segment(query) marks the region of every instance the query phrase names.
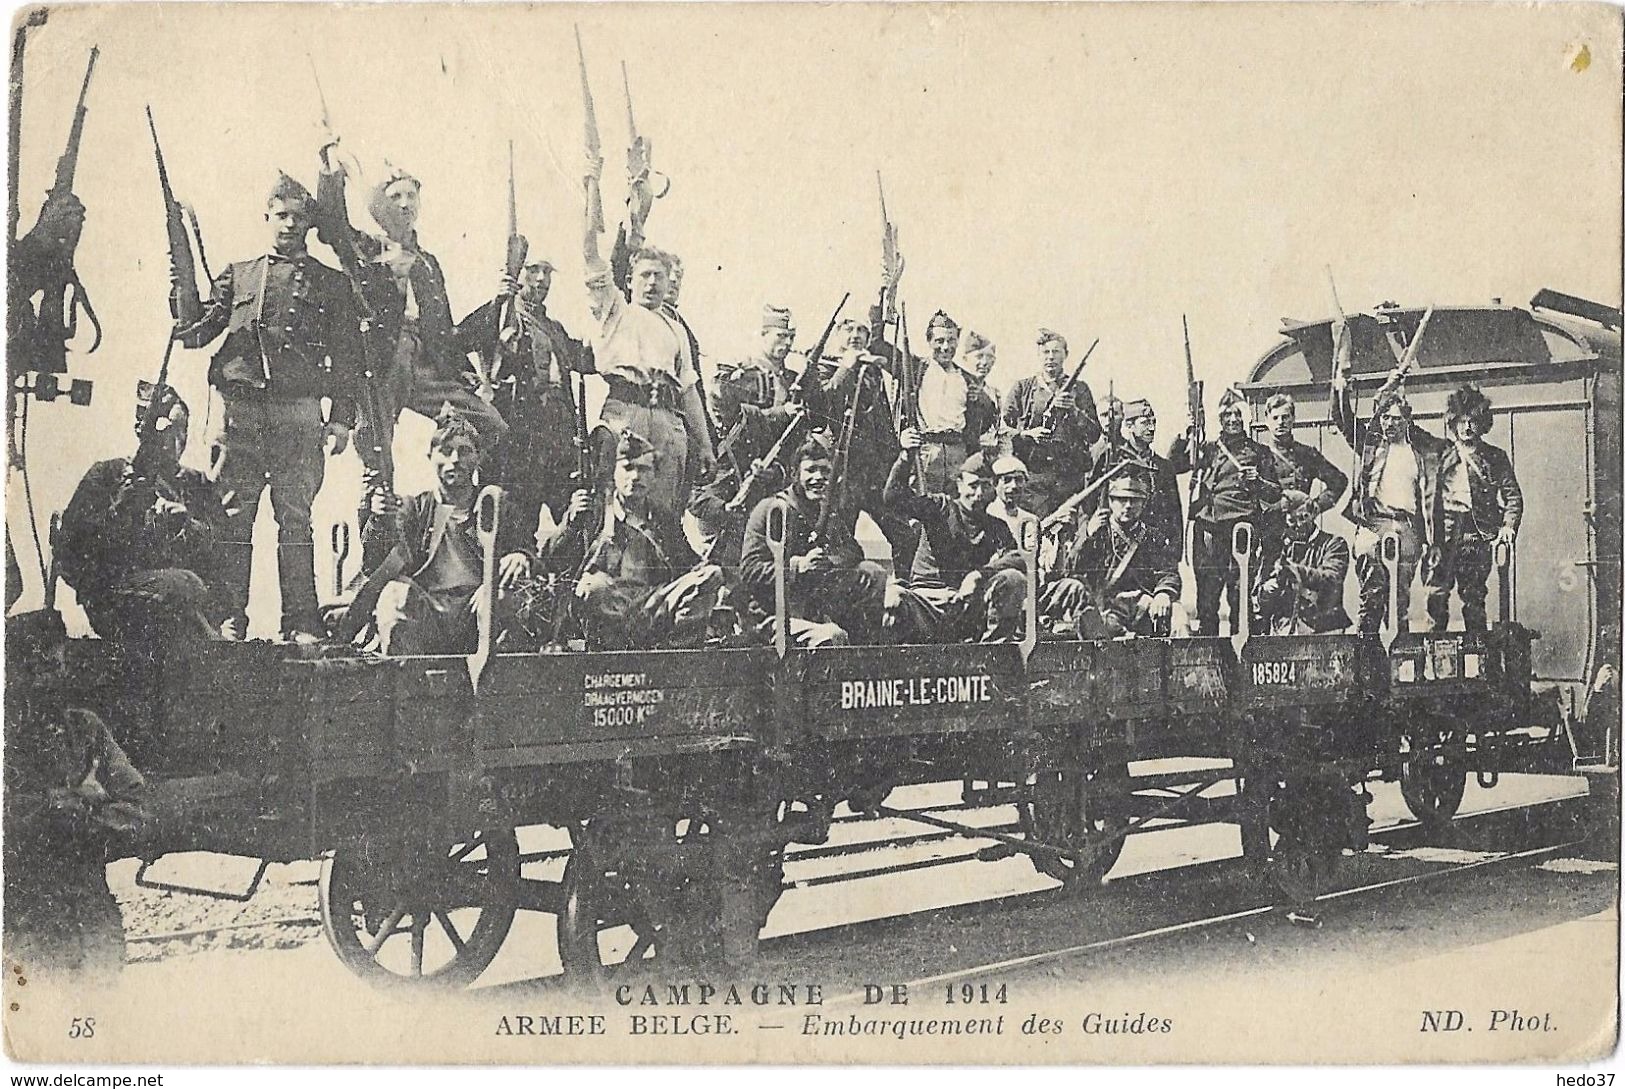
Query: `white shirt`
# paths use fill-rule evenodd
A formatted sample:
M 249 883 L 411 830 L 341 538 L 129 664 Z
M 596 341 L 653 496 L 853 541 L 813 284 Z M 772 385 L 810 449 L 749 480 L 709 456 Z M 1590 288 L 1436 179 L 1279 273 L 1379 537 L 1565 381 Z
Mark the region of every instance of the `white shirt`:
M 1393 510 L 1417 513 L 1419 508 L 1418 484 L 1420 468 L 1414 447 L 1407 442 L 1393 442 L 1388 445 L 1386 459 L 1375 487 L 1375 498 L 1378 503 Z
M 674 380 L 681 390 L 695 385 L 696 377 L 687 337 L 683 330 L 663 314 L 629 303 L 609 281 L 606 268 L 600 279 L 589 269 L 588 285 L 594 317 L 600 321 L 600 328 L 594 339 L 595 364 L 600 375 L 619 378 L 647 387 L 658 375 Z
M 919 392 L 919 412 L 922 429 L 927 432 L 963 432 L 966 422 L 967 384 L 958 367 L 953 365 L 945 367 L 932 361 L 928 366 L 921 380 Z

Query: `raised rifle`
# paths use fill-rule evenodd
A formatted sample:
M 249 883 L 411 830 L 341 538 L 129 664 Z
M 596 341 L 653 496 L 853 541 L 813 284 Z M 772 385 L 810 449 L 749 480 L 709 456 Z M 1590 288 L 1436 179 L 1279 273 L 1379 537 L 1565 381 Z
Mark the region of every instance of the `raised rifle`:
M 58 225 L 49 276 L 44 287 L 37 322 L 36 353 L 30 369 L 55 374 L 66 371 L 67 343 L 76 337 L 78 314 L 82 309 L 94 330 L 94 338 L 86 354 L 96 351 L 102 341 L 102 329 L 88 294 L 74 266 L 74 259 L 82 228 L 82 217 L 76 215 L 63 218 Z M 87 97 L 99 49 L 93 45 L 63 154 L 58 159 L 54 181 L 45 201 L 48 209 L 57 201 L 72 197 L 87 108 Z
M 629 139 L 627 158 L 629 205 L 631 233 L 642 236 L 642 229 L 654 201 L 665 196 L 670 191 L 671 179 L 663 174 L 658 174 L 664 183 L 657 192 L 651 187 L 651 179 L 657 175 L 652 166 L 652 146 L 649 140 L 639 134 L 635 119 L 627 67 L 624 59 L 621 63 Z
M 1041 526 L 1048 529 L 1070 520 L 1075 510 L 1090 500 L 1117 475 L 1126 469 L 1133 468 L 1149 474 L 1153 471 L 1153 465 L 1131 458 L 1125 458 L 1112 464 L 1106 472 L 1083 489 L 1066 500 L 1051 513 L 1042 519 Z
M 1200 462 L 1205 442 L 1205 414 L 1202 381 L 1196 380 L 1187 317 L 1182 314 L 1185 364 L 1187 383 L 1187 402 L 1190 424 L 1187 440 L 1191 467 L 1190 494 L 1190 509 L 1194 513 L 1203 489 L 1206 468 Z
M 1077 364 L 1056 392 L 1057 397 L 1071 392 L 1079 378 L 1088 360 L 1100 341 L 1097 337 L 1080 358 Z M 1053 429 L 1057 422 L 1058 409 L 1052 399 L 1040 423 L 1040 428 Z
M 169 267 L 169 310 L 178 327 L 192 325 L 202 317 L 203 307 L 197 280 L 197 268 L 182 206 L 173 192 L 152 113 L 149 105 L 146 112 L 153 143 L 161 195 L 164 205 Z M 156 384 L 160 392 L 166 384 L 175 339 L 172 335 L 167 341 Z M 161 397 L 156 395 L 149 401 L 143 422 L 142 434 L 146 434 Z M 198 247 L 201 252 L 201 234 L 196 234 Z M 196 233 L 195 214 L 192 221 Z
M 489 401 L 494 398 L 493 385 L 501 368 L 504 352 L 516 343 L 520 333 L 519 307 L 516 288 L 507 289 L 499 301 L 496 342 L 493 346 L 490 367 L 476 366 L 480 397 Z M 508 186 L 508 232 L 505 261 L 505 274 L 509 282 L 516 283 L 523 270 L 528 253 L 528 239 L 519 232 L 513 150 L 513 142 L 509 140 Z
M 589 158 L 596 160 L 601 156 L 601 146 L 594 105 L 580 33 L 578 25 L 575 29 L 584 111 L 584 147 Z M 587 214 L 589 225 L 594 233 L 601 234 L 605 231 L 601 194 L 594 178 L 586 178 L 587 204 Z
M 568 579 L 557 579 L 553 585 L 551 647 L 560 647 L 570 599 L 592 556 L 593 543 L 604 525 L 603 517 L 595 517 L 590 510 L 581 527 L 583 558 Z M 576 467 L 573 479 L 577 490 L 595 491 L 590 434 L 587 422 L 587 390 L 585 376 L 573 375 L 574 391 L 573 436 L 576 453 Z
M 899 346 L 896 350 L 898 354 L 898 403 L 899 429 L 920 427 L 919 402 L 920 375 L 916 374 L 910 349 L 906 313 L 906 307 L 899 304 Z M 919 449 L 910 451 L 910 459 L 916 479 L 921 469 Z
M 841 423 L 832 460 L 830 477 L 819 505 L 819 510 L 813 533 L 814 543 L 820 543 L 828 539 L 828 532 L 831 520 L 839 509 L 839 493 L 847 472 L 851 446 L 863 392 L 865 377 L 863 368 L 868 365 L 861 357 L 854 365 L 856 369 L 853 391 Z

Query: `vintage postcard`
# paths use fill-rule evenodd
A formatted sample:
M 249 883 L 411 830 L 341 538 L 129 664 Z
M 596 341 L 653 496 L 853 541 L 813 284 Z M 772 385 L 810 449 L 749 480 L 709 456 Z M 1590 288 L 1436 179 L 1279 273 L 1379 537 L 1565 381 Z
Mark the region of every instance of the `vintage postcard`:
M 1599 5 L 1099 4 L 85 4 L 15 11 L 10 88 L 3 922 L 5 1051 L 16 1064 L 1584 1064 L 1618 1042 L 1621 465 L 1621 11 Z

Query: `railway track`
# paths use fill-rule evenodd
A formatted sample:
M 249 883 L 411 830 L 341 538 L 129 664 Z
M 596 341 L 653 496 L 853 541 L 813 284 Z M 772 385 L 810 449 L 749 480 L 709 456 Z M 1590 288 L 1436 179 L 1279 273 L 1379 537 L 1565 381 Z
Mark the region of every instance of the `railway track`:
M 993 842 L 963 837 L 957 832 L 920 829 L 849 842 L 794 848 L 786 856 L 787 864 L 891 854 L 956 839 L 964 841 L 964 849 L 927 857 L 878 863 L 784 880 L 786 891 L 887 876 L 978 860 Z M 269 930 L 281 927 L 320 928 L 319 912 L 314 902 L 309 911 L 269 918 L 168 931 L 130 934 L 126 942 L 134 946 L 193 940 L 237 932 Z M 1274 907 L 1265 905 L 1239 911 L 1037 955 L 1034 963 L 1066 957 L 1271 912 Z M 1443 865 L 1439 870 L 1323 895 L 1320 900 L 1331 900 L 1425 878 L 1429 879 L 1524 856 L 1507 855 L 1485 860 Z M 1585 797 L 1584 790 L 1568 795 L 1531 802 L 1480 809 L 1454 817 L 1452 824 L 1479 821 L 1499 814 L 1557 806 Z M 1006 834 L 1017 829 L 1015 822 L 998 819 L 999 808 L 952 803 L 916 807 L 921 814 L 980 813 L 990 817 L 980 828 Z M 1422 827 L 1415 819 L 1386 822 L 1371 829 L 1371 840 L 1376 845 Z M 784 934 L 763 940 L 764 949 L 821 933 L 844 930 L 864 923 L 851 923 Z M 561 860 L 569 854 L 566 849 L 528 852 L 523 857 L 526 864 Z M 835 818 L 836 827 L 856 824 L 864 818 L 854 815 Z M 1002 963 L 964 970 L 972 975 L 1000 970 Z M 933 976 L 921 982 L 942 982 L 960 978 L 957 973 L 941 980 Z M 1583 839 L 1535 851 L 1558 851 Z M 294 885 L 315 885 L 314 879 L 290 882 Z M 1019 899 L 1041 893 L 1017 893 Z

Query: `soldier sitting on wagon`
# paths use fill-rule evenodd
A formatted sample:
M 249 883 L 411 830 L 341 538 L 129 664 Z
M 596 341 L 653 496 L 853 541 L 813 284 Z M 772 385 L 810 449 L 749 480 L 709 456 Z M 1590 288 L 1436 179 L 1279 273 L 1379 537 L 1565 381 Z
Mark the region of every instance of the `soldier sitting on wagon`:
M 1057 635 L 1084 638 L 1168 635 L 1180 584 L 1177 553 L 1142 519 L 1151 487 L 1142 475 L 1125 470 L 1111 479 L 1106 506 L 1095 510 L 1056 567 L 1057 578 L 1044 589 L 1040 609 L 1047 627 Z
M 750 517 L 739 571 L 758 609 L 769 616 L 763 630 L 772 631 L 775 609 L 775 566 L 769 542 L 769 524 L 775 512 L 783 513 L 790 636 L 798 647 L 875 643 L 883 617 L 887 575 L 879 565 L 864 558 L 862 547 L 853 536 L 850 521 L 836 513 L 826 519 L 822 535 L 818 531 L 820 509 L 832 484 L 832 450 L 823 437 L 816 435 L 802 445 L 795 456 L 795 475 L 789 487 L 757 504 Z
M 428 457 L 438 480 L 436 489 L 403 499 L 375 488 L 368 498 L 374 506 L 364 533 L 388 538 L 382 547 L 390 549 L 381 568 L 371 573 L 351 608 L 368 608 L 368 598 L 376 593 L 375 615 L 382 652 L 394 655 L 466 654 L 476 649 L 477 613 L 484 573 L 482 549 L 476 534 L 477 477 L 482 455 L 479 433 L 468 419 L 446 404 L 438 418 Z M 526 529 L 520 519 L 499 519 L 497 592 L 514 589 L 530 573 L 531 559 L 525 552 Z
M 921 448 L 921 435 L 910 427 L 900 436 L 903 450 L 892 467 L 884 492 L 885 503 L 897 514 L 918 520 L 925 531 L 906 584 L 895 580 L 888 588 L 888 624 L 901 642 L 938 642 L 980 638 L 984 641 L 1015 641 L 1021 634 L 1026 588 L 1024 565 L 1008 525 L 987 511 L 994 492 L 993 472 L 986 454 L 976 453 L 962 460 L 956 484 L 956 497 L 918 494 L 914 486 L 910 451 Z
M 1308 496 L 1302 496 L 1285 511 L 1284 541 L 1273 563 L 1257 584 L 1255 613 L 1256 623 L 1264 633 L 1275 635 L 1315 634 L 1342 631 L 1352 623 L 1343 605 L 1344 590 L 1350 563 L 1350 551 L 1347 542 L 1341 537 L 1320 530 L 1315 522 L 1321 506 Z
M 106 865 L 116 846 L 138 836 L 146 819 L 143 779 L 96 713 L 69 705 L 65 659 L 66 635 L 60 615 L 51 609 L 7 618 L 5 635 L 4 858 L 4 944 L 11 965 L 26 965 L 28 977 L 64 974 L 80 981 L 107 983 L 123 966 L 125 935 L 120 909 L 107 883 Z
M 574 589 L 575 607 L 591 649 L 649 649 L 659 646 L 692 646 L 702 643 L 724 582 L 721 567 L 699 563 L 673 513 L 653 498 L 650 489 L 659 471 L 660 452 L 634 430 L 623 430 L 616 440 L 612 491 L 601 532 L 589 533 L 590 506 L 586 492 L 578 492 L 572 502 L 570 519 L 543 538 L 541 551 L 544 561 L 555 571 L 579 570 Z
M 136 428 L 140 443 L 135 457 L 99 461 L 83 476 L 64 513 L 56 553 L 60 575 L 75 591 L 94 632 L 135 652 L 150 653 L 177 640 L 215 639 L 225 606 L 216 593 L 218 542 L 228 511 L 215 487 L 202 472 L 179 465 L 187 440 L 189 410 L 173 388 L 142 385 L 138 397 Z
M 1449 395 L 1445 420 L 1451 442 L 1442 452 L 1438 493 L 1439 510 L 1434 521 L 1440 532 L 1435 547 L 1430 550 L 1422 571 L 1428 615 L 1435 631 L 1448 627 L 1450 594 L 1453 586 L 1460 599 L 1463 624 L 1467 630 L 1484 630 L 1487 626 L 1486 605 L 1487 585 L 1496 546 L 1514 544 L 1523 513 L 1523 496 L 1507 452 L 1482 440 L 1493 424 L 1489 399 L 1475 387 L 1465 386 Z

